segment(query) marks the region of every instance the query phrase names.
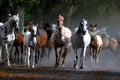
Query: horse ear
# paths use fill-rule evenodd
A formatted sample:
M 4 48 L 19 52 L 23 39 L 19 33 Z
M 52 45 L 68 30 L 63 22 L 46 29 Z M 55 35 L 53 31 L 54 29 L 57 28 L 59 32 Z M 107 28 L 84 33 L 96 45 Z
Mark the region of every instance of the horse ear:
M 97 27 L 97 24 L 95 24 L 95 27 Z
M 18 18 L 19 16 L 19 14 L 17 13 Z
M 92 27 L 92 24 L 88 25 L 91 27 Z

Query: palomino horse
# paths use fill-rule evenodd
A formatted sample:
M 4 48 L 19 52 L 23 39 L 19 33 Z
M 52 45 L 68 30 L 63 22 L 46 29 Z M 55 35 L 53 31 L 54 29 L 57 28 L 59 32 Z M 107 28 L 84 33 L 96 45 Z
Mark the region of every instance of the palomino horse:
M 15 15 L 9 18 L 7 22 L 6 22 L 1 26 L 0 27 L 0 41 L 2 42 L 1 46 L 4 45 L 5 45 L 6 54 L 7 58 L 7 65 L 10 66 L 12 66 L 10 64 L 9 57 L 10 53 L 9 52 L 9 47 L 12 47 L 13 43 L 15 39 L 15 35 L 14 31 L 19 29 L 19 15 L 17 15 L 19 14 Z
M 15 47 L 15 51 L 14 55 L 15 53 L 15 57 L 14 61 L 17 61 L 22 62 L 23 61 L 22 57 L 23 59 L 23 41 L 24 37 L 23 34 L 19 33 L 20 32 L 15 31 L 15 39 L 10 52 L 12 51 L 13 47 Z M 21 57 L 20 55 L 19 48 L 20 46 L 21 52 Z M 20 61 L 19 59 L 20 58 Z
M 83 69 L 84 65 L 84 60 L 87 46 L 90 44 L 91 38 L 89 33 L 87 29 L 87 20 L 83 19 L 82 20 L 80 23 L 79 28 L 75 29 L 75 31 L 72 36 L 71 39 L 73 48 L 75 55 L 74 64 L 74 68 L 78 69 L 79 65 L 78 61 L 79 57 L 79 54 L 77 52 L 79 48 L 82 48 L 82 51 L 80 55 L 80 68 Z
M 99 52 L 101 51 L 103 43 L 102 40 L 101 36 L 97 34 L 93 35 L 94 34 L 90 34 L 91 36 L 91 41 L 89 46 L 90 50 L 91 61 L 92 63 L 93 59 L 95 59 L 95 62 L 99 62 L 98 61 Z M 94 27 L 91 23 L 90 27 L 90 31 L 94 31 L 92 32 L 96 31 L 96 26 L 98 25 L 94 25 Z
M 42 29 L 37 29 L 39 28 L 35 25 L 27 25 L 25 28 L 24 40 L 24 44 L 22 45 L 24 45 L 23 50 L 24 48 L 24 52 L 26 56 L 25 57 L 25 64 L 27 61 L 27 65 L 29 68 L 30 64 L 30 54 L 32 58 L 32 68 L 34 68 L 35 60 L 35 54 L 38 53 L 40 47 L 43 47 L 44 51 L 46 48 L 46 44 L 48 40 L 48 37 L 46 31 Z
M 115 52 L 116 49 L 118 45 L 118 41 L 117 38 L 113 37 L 111 37 L 107 34 L 106 29 L 107 28 L 102 28 L 102 29 L 94 31 L 95 32 L 88 32 L 92 35 L 97 35 L 97 34 L 101 36 L 102 38 L 103 44 L 102 49 L 109 49 L 113 52 Z

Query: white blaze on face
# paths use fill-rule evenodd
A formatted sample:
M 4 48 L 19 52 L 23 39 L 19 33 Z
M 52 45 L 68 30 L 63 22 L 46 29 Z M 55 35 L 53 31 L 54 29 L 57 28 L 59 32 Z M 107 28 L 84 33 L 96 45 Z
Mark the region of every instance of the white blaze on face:
M 19 22 L 20 18 L 19 20 L 19 14 L 15 15 L 13 17 L 16 22 L 17 26 L 18 29 L 19 27 Z
M 33 25 L 33 28 L 32 28 L 34 32 L 33 34 L 36 35 L 37 33 L 37 26 L 35 25 Z
M 85 31 L 87 28 L 87 20 L 84 19 L 82 23 L 84 27 L 83 28 Z

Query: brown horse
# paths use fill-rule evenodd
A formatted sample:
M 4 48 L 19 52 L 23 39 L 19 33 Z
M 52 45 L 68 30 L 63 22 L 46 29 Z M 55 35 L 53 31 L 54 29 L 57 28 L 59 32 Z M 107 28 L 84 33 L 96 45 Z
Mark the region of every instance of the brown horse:
M 52 27 L 49 23 L 46 23 L 43 28 L 47 33 L 48 37 L 48 39 L 47 43 L 46 48 L 48 48 L 48 54 L 47 55 L 49 61 L 50 54 L 52 49 L 54 48 L 53 41 L 56 29 L 53 25 Z M 43 53 L 44 52 L 40 53 L 43 54 Z
M 22 57 L 23 59 L 23 38 L 24 38 L 23 34 L 20 33 L 15 31 L 15 39 L 12 47 L 10 52 L 12 51 L 13 47 L 15 47 L 15 51 L 14 55 L 15 53 L 15 57 L 14 61 L 17 61 L 22 62 L 23 61 Z M 19 48 L 20 46 L 21 52 L 21 57 L 20 55 L 18 46 Z M 20 57 L 20 61 L 19 59 Z

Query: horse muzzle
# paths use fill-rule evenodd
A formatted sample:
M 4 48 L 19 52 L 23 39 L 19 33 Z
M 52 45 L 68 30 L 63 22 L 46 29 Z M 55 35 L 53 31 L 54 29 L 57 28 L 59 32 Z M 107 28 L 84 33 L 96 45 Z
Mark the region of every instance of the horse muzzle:
M 85 35 L 86 33 L 86 31 L 82 31 L 82 34 Z

